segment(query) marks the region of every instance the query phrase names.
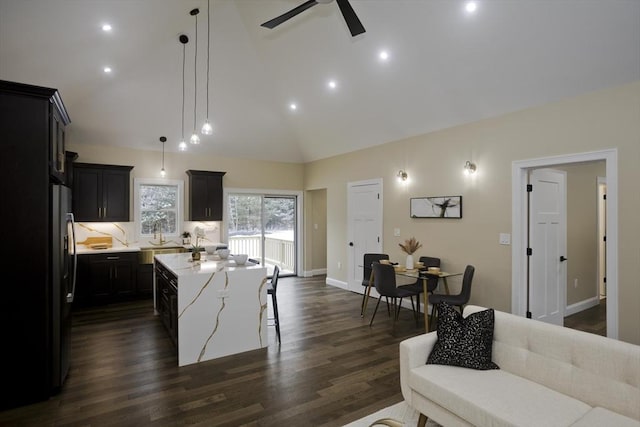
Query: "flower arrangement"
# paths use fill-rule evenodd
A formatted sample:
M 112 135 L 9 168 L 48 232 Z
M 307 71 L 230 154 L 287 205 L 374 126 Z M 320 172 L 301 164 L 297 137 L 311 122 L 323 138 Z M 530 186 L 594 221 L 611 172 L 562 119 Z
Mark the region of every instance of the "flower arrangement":
M 404 243 L 399 243 L 399 245 L 402 251 L 409 255 L 411 255 L 417 251 L 418 249 L 422 247 L 422 244 L 415 239 L 415 237 L 411 237 L 410 239 L 406 239 Z
M 204 228 L 196 226 L 194 230 L 195 238 L 195 242 L 193 246 L 194 251 L 199 251 L 202 249 L 200 245 L 200 241 L 205 239 L 205 232 Z

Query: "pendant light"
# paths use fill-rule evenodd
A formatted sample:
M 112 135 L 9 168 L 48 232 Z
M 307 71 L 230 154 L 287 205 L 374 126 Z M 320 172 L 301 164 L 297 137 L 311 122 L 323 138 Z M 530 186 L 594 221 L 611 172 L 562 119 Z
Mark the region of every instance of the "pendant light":
M 165 136 L 161 136 L 159 139 L 162 144 L 162 163 L 160 173 L 160 175 L 163 179 L 166 175 L 166 172 L 164 166 L 164 154 L 165 143 L 167 139 Z
M 196 8 L 190 11 L 190 15 L 195 16 L 195 34 L 194 73 L 194 107 L 193 128 L 193 132 L 190 139 L 190 143 L 196 145 L 200 143 L 200 139 L 196 130 L 197 101 L 197 41 L 198 37 L 197 24 L 197 16 L 199 13 L 199 9 Z
M 213 129 L 210 123 L 209 118 L 209 88 L 210 60 L 210 25 L 211 27 L 210 18 L 210 0 L 207 0 L 207 65 L 206 70 L 207 74 L 206 95 L 206 115 L 205 122 L 200 130 L 203 135 L 210 135 L 213 133 Z
M 182 122 L 181 131 L 181 140 L 179 144 L 179 150 L 184 152 L 187 148 L 187 145 L 185 141 L 184 134 L 184 128 L 185 106 L 185 72 L 186 50 L 186 44 L 189 40 L 187 36 L 183 34 L 179 36 L 179 40 L 183 47 L 182 70 L 182 97 L 181 124 Z

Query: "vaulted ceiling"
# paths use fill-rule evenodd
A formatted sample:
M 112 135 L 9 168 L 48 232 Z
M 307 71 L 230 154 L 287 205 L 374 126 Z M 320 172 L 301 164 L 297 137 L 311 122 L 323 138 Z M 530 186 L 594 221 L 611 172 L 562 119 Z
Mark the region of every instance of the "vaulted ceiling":
M 300 4 L 305 0 L 211 0 L 209 113 L 215 132 L 188 150 L 197 153 L 292 162 L 306 162 L 535 106 L 611 86 L 640 80 L 640 0 L 477 0 L 477 12 L 469 14 L 460 0 L 350 0 L 367 32 L 352 38 L 336 3 L 319 4 L 272 30 L 259 25 Z M 159 135 L 168 136 L 166 150 L 177 151 L 181 135 L 182 80 L 182 46 L 177 39 L 181 33 L 191 37 L 186 49 L 185 136 L 187 140 L 194 128 L 194 75 L 195 19 L 188 11 L 199 7 L 198 32 L 196 129 L 200 129 L 206 113 L 207 0 L 0 0 L 0 79 L 58 88 L 73 120 L 68 137 L 76 144 L 105 144 L 149 150 L 160 150 Z M 107 22 L 114 28 L 108 34 L 100 28 Z M 382 49 L 389 53 L 386 62 L 378 58 Z M 327 86 L 334 79 L 335 89 Z M 112 73 L 102 71 L 108 65 Z

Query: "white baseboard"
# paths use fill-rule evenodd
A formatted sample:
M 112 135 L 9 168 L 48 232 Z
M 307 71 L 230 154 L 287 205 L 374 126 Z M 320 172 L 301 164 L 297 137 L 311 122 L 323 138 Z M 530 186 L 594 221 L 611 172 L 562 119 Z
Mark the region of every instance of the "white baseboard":
M 580 312 L 593 307 L 599 305 L 599 296 L 594 296 L 594 297 L 572 304 L 566 307 L 564 315 L 566 317 Z
M 325 268 L 323 269 L 315 269 L 308 271 L 304 271 L 303 273 L 303 277 L 312 277 L 322 275 L 326 275 L 327 271 L 327 269 Z
M 329 285 L 337 287 L 342 289 L 349 290 L 347 282 L 340 281 L 329 277 L 327 277 L 326 280 L 326 284 Z

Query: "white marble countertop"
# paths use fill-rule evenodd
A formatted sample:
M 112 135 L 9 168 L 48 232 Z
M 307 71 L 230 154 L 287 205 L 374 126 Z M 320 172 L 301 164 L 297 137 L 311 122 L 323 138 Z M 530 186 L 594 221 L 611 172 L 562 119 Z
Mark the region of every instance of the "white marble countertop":
M 84 245 L 77 245 L 76 250 L 77 254 L 97 254 L 106 253 L 129 252 L 138 252 L 142 249 L 138 246 L 123 246 L 115 247 L 104 249 L 96 249 L 90 248 Z
M 138 252 L 147 249 L 160 249 L 167 248 L 182 247 L 188 250 L 192 248 L 192 245 L 178 245 L 172 242 L 170 242 L 164 245 L 153 245 L 149 244 L 145 245 L 139 245 L 138 243 L 127 246 L 120 246 L 103 249 L 94 249 L 81 244 L 77 246 L 76 250 L 78 254 L 98 254 L 103 253 L 126 252 Z M 208 243 L 204 246 L 228 247 L 226 243 L 213 242 L 215 243 Z M 207 255 L 211 257 L 213 255 Z
M 177 254 L 164 254 L 156 255 L 155 259 L 161 263 L 178 276 L 183 276 L 203 274 L 210 274 L 217 271 L 231 271 L 250 270 L 264 268 L 258 264 L 248 261 L 243 265 L 237 265 L 232 259 L 222 260 L 216 255 L 212 255 L 201 253 L 201 261 L 192 261 L 191 253 L 179 253 Z

